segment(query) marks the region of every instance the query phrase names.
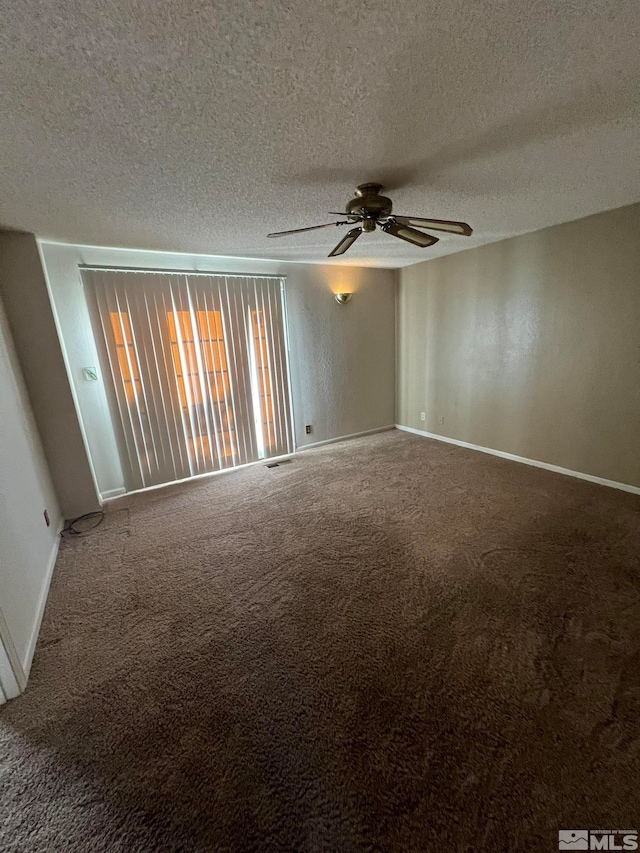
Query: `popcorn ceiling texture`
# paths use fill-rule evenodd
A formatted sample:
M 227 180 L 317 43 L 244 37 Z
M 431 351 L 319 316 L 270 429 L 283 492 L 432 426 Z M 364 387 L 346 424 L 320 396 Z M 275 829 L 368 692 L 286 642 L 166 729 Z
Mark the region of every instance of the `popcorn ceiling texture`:
M 270 471 L 262 466 L 118 501 L 93 533 L 62 544 L 27 692 L 0 711 L 0 850 L 18 853 L 193 853 L 197 851 L 311 853 L 541 853 L 557 849 L 558 827 L 637 827 L 640 760 L 640 565 L 640 497 L 394 431 L 299 454 L 290 464 Z
M 377 179 L 390 186 L 397 213 L 467 219 L 477 231 L 471 240 L 449 237 L 425 251 L 383 234 L 364 235 L 343 262 L 396 267 L 640 200 L 640 4 L 635 0 L 576 2 L 461 2 L 350 0 L 221 3 L 114 0 L 0 0 L 0 111 L 0 223 L 44 236 L 74 242 L 293 260 L 324 260 L 339 236 L 338 228 L 280 240 L 265 240 L 266 232 L 328 222 L 327 210 L 340 210 L 358 182 Z

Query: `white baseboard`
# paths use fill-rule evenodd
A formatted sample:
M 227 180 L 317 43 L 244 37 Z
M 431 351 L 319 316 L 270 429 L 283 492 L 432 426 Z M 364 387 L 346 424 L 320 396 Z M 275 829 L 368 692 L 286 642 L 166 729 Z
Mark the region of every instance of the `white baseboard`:
M 640 494 L 640 487 L 622 483 L 575 471 L 552 464 L 530 459 L 494 449 L 481 446 L 401 425 L 395 424 L 397 429 L 403 431 L 492 455 L 576 478 L 635 494 Z
M 299 453 L 308 450 L 350 439 L 396 429 L 396 425 L 389 425 L 357 433 L 342 436 L 298 447 L 290 453 L 262 459 L 216 471 L 195 475 L 179 480 L 130 491 L 123 490 L 112 498 L 107 498 L 106 493 L 102 495 L 105 502 L 124 496 L 130 496 L 168 488 L 204 479 L 211 478 L 233 473 L 243 469 L 254 467 L 289 459 Z
M 0 610 L 0 704 L 9 699 L 14 698 L 26 689 L 27 683 L 44 613 L 51 581 L 60 543 L 60 535 L 61 526 L 54 540 L 45 571 L 45 575 L 37 605 L 34 620 L 24 658 L 21 660 L 8 629 L 4 616 Z
M 100 493 L 100 496 L 103 501 L 110 500 L 123 495 L 127 493 L 125 487 L 120 487 L 113 489 L 104 491 Z
M 59 530 L 48 561 L 44 582 L 40 594 L 33 626 L 24 659 L 21 663 L 25 678 L 25 686 L 29 675 L 38 638 L 50 587 L 52 577 L 59 549 L 61 539 Z
M 8 628 L 4 615 L 0 609 L 0 702 L 4 702 L 19 695 L 26 688 L 26 680 L 19 657 Z
M 299 452 L 339 442 L 347 440 L 383 432 L 395 429 L 396 425 L 392 424 L 386 426 L 333 438 L 300 446 L 296 448 L 296 452 Z
M 2 640 L 0 638 L 0 705 L 11 699 L 15 698 L 20 694 L 21 690 L 17 680 L 10 660 Z

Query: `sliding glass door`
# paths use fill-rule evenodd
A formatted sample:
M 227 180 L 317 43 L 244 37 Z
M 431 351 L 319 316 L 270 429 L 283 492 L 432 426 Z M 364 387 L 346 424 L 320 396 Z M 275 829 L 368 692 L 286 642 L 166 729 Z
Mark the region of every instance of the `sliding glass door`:
M 291 452 L 293 447 L 283 299 L 285 281 L 281 278 L 82 269 L 89 304 L 93 306 L 94 324 L 104 358 L 103 373 L 110 376 L 112 415 L 118 435 L 127 490 L 156 485 Z

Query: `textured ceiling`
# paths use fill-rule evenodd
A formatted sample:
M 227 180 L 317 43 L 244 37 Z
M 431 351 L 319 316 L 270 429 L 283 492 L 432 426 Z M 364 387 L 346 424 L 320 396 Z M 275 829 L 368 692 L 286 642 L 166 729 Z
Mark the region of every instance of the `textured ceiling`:
M 197 0 L 0 0 L 0 224 L 51 238 L 82 243 L 308 261 L 323 260 L 342 232 L 336 228 L 269 241 L 266 232 L 329 222 L 328 210 L 340 210 L 358 182 L 379 180 L 387 186 L 397 213 L 468 220 L 475 229 L 473 238 L 445 238 L 434 248 L 421 250 L 380 232 L 362 237 L 341 261 L 396 267 L 640 200 L 640 3 L 636 0 L 482 0 L 478 1 L 381 0 L 245 0 L 208 3 Z

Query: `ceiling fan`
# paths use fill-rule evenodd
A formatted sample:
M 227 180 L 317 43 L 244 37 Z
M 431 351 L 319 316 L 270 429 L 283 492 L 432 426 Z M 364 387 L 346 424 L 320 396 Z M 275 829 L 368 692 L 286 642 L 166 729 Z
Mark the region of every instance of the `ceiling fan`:
M 267 237 L 280 237 L 327 227 L 360 224 L 347 232 L 330 253 L 329 258 L 345 253 L 362 233 L 372 232 L 378 227 L 387 233 L 423 248 L 433 245 L 440 239 L 416 228 L 426 229 L 467 236 L 472 235 L 472 229 L 468 224 L 463 222 L 407 216 L 399 216 L 392 213 L 392 201 L 387 197 L 381 195 L 382 185 L 375 183 L 366 183 L 358 186 L 355 191 L 355 197 L 347 203 L 345 212 L 330 212 L 330 215 L 347 216 L 346 220 L 286 231 L 269 233 Z

